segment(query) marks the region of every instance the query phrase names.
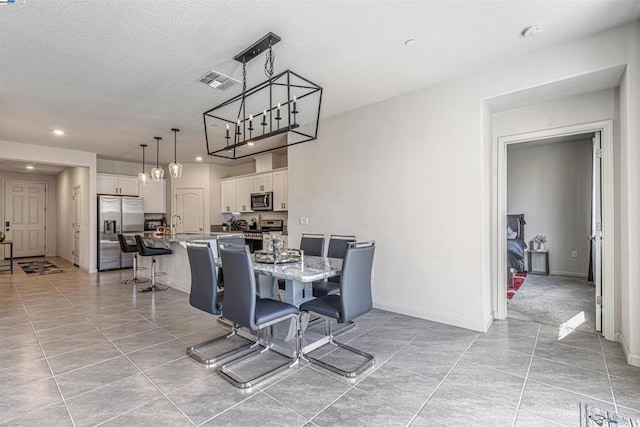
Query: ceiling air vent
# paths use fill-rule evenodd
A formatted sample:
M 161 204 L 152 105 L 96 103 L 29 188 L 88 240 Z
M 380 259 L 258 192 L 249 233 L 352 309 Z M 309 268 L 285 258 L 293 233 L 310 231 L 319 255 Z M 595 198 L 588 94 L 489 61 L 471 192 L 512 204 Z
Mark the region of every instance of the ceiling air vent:
M 240 81 L 216 71 L 210 70 L 202 76 L 198 81 L 210 87 L 221 90 L 225 90 L 230 88 L 240 83 Z

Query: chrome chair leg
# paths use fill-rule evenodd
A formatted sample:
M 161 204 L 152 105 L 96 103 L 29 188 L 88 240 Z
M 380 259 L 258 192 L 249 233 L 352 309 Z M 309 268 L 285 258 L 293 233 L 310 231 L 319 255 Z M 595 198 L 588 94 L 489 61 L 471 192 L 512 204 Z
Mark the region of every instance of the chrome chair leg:
M 163 291 L 168 289 L 168 287 L 166 286 L 162 286 L 156 285 L 155 280 L 156 276 L 159 275 L 163 275 L 166 273 L 156 273 L 156 263 L 155 256 L 152 257 L 151 278 L 151 286 L 150 286 L 146 288 L 139 288 L 138 291 L 140 292 L 144 292 Z
M 233 356 L 243 356 L 246 352 L 251 350 L 255 344 L 251 341 L 239 336 L 235 325 L 233 325 L 231 332 L 228 334 L 216 337 L 207 341 L 192 346 L 187 349 L 186 354 L 203 365 L 210 366 L 223 361 Z M 248 342 L 248 343 L 233 349 L 208 358 L 201 353 L 200 349 L 215 343 L 227 340 L 235 336 L 237 336 Z
M 140 278 L 138 278 L 138 273 L 137 275 L 138 270 L 146 269 L 142 267 L 138 267 L 138 258 L 137 253 L 134 253 L 133 260 L 133 277 L 130 278 L 126 280 L 121 281 L 121 284 L 143 283 L 149 282 L 148 281 L 148 279 Z
M 325 333 L 328 339 L 328 343 L 335 346 L 355 354 L 365 359 L 365 361 L 354 370 L 345 370 L 337 366 L 328 363 L 319 358 L 314 357 L 309 354 L 302 353 L 302 357 L 309 362 L 322 367 L 333 372 L 348 378 L 353 378 L 375 364 L 375 359 L 373 355 L 336 341 L 331 327 L 331 322 L 329 318 L 325 318 Z

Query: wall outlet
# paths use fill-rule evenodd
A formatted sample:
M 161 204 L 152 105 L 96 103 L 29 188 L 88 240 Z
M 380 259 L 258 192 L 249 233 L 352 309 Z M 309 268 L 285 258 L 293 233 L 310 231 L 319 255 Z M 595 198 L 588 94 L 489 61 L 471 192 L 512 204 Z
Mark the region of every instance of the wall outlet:
M 300 217 L 300 224 L 303 225 L 308 225 L 309 223 L 309 217 Z
M 575 250 L 573 250 L 571 254 L 571 255 L 573 258 L 577 258 L 578 254 L 579 253 Z

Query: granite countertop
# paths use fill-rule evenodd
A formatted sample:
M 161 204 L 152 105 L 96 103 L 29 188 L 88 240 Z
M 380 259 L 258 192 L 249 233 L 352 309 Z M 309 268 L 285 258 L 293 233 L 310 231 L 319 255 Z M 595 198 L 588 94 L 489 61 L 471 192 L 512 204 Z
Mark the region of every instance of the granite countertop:
M 242 236 L 242 232 L 221 232 L 199 233 L 179 233 L 175 235 L 157 235 L 152 231 L 148 231 L 143 233 L 144 238 L 157 240 L 168 243 L 173 243 L 184 242 L 192 240 L 208 240 L 215 239 L 220 236 L 230 236 L 228 235 Z

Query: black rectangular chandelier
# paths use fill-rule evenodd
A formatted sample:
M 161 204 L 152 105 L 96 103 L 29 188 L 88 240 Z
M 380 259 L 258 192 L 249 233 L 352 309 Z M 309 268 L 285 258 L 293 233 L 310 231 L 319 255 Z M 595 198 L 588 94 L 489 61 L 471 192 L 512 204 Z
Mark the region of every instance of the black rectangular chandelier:
M 209 155 L 227 159 L 239 159 L 271 151 L 317 139 L 322 93 L 322 88 L 309 80 L 289 70 L 273 75 L 273 65 L 274 59 L 272 47 L 281 39 L 271 32 L 233 58 L 243 63 L 243 92 L 203 113 L 207 151 Z M 246 89 L 246 63 L 266 51 L 265 72 L 269 79 L 253 87 Z

